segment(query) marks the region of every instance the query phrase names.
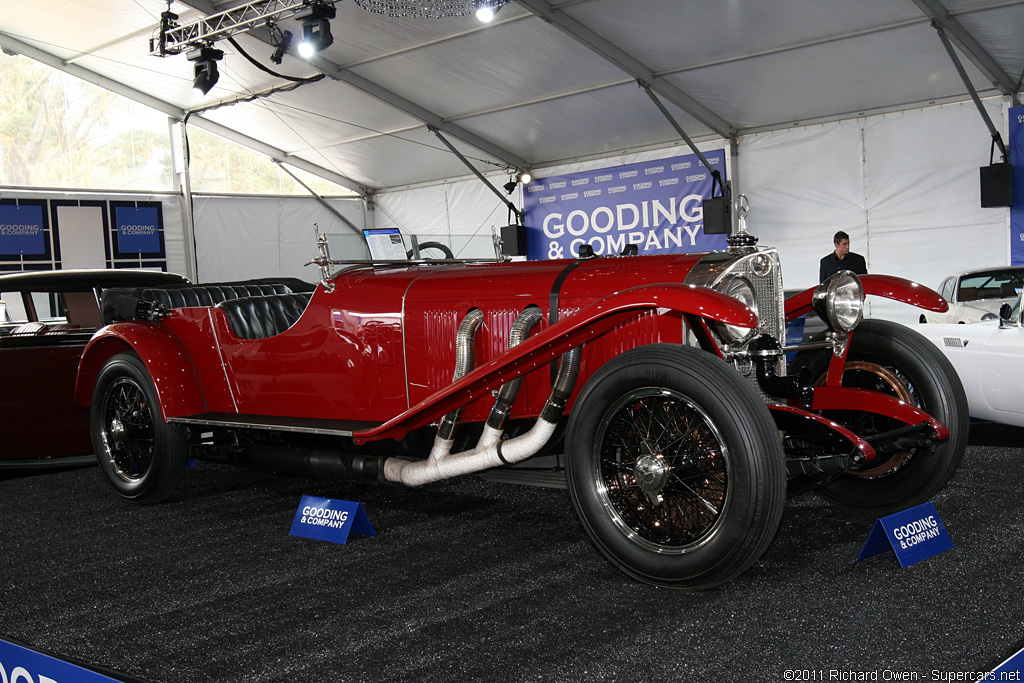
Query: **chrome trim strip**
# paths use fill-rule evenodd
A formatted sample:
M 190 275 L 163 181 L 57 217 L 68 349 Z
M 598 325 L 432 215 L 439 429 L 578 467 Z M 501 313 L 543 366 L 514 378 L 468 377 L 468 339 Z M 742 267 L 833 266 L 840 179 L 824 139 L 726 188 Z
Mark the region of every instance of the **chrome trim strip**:
M 261 430 L 336 436 L 352 436 L 353 430 L 312 427 L 291 426 L 276 424 L 268 424 L 238 421 L 200 419 L 183 417 L 168 418 L 169 423 L 212 426 L 230 428 L 262 429 Z
M 237 414 L 239 410 L 237 403 L 228 374 L 226 365 L 221 348 L 221 342 L 218 335 L 212 312 L 213 308 L 207 308 L 208 316 L 213 334 L 215 344 L 222 368 L 224 374 L 224 378 L 231 398 L 234 410 Z

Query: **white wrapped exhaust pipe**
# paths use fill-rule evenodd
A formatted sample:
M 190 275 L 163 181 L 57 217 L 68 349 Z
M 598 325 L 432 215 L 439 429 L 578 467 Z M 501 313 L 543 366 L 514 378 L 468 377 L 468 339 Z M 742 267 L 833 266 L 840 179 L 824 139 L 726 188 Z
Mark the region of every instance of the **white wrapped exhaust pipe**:
M 577 348 L 563 354 L 554 387 L 537 421 L 527 433 L 507 440 L 501 441 L 502 432 L 486 424 L 478 444 L 474 449 L 455 454 L 449 453 L 435 441 L 435 446 L 427 460 L 411 461 L 393 457 L 384 462 L 384 478 L 389 481 L 400 482 L 409 486 L 419 486 L 455 476 L 477 472 L 504 464 L 513 464 L 526 459 L 540 451 L 550 439 L 561 417 L 578 375 L 581 349 Z M 447 440 L 447 448 L 451 449 L 451 440 Z

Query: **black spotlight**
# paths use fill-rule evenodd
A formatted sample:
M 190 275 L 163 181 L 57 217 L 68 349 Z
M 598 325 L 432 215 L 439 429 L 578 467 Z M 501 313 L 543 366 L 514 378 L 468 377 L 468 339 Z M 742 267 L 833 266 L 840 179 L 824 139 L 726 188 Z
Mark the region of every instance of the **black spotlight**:
M 290 48 L 293 37 L 293 34 L 289 31 L 284 31 L 278 40 L 275 44 L 275 50 L 270 58 L 272 62 L 279 65 L 282 64 L 283 58 Z
M 308 59 L 330 46 L 333 42 L 329 20 L 336 17 L 336 8 L 332 5 L 318 5 L 312 6 L 309 14 L 303 17 L 303 37 L 297 48 L 300 55 L 304 58 Z
M 202 47 L 188 52 L 186 56 L 188 60 L 194 63 L 194 71 L 193 92 L 198 96 L 205 96 L 213 87 L 218 82 L 219 76 L 217 61 L 223 58 L 223 51 L 210 47 Z
M 511 194 L 517 188 L 518 182 L 513 179 L 504 184 L 503 187 L 507 194 Z

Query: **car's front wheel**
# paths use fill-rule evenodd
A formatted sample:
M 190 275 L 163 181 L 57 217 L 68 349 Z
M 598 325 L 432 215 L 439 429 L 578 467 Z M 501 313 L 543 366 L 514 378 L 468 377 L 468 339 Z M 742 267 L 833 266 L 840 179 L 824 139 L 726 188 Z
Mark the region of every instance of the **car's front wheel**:
M 968 404 L 959 376 L 947 358 L 922 335 L 897 323 L 881 320 L 865 320 L 853 333 L 842 379 L 842 386 L 885 393 L 919 408 L 944 424 L 951 432 L 950 438 L 932 448 L 916 448 L 880 455 L 856 469 L 848 470 L 820 491 L 823 497 L 839 505 L 876 514 L 889 513 L 927 501 L 943 488 L 956 471 L 966 448 L 969 426 Z M 881 415 L 851 411 L 835 411 L 828 416 L 863 437 L 902 427 L 902 423 Z M 825 350 L 797 354 L 791 372 L 807 367 L 818 384 L 823 384 L 830 356 Z
M 653 344 L 623 353 L 596 372 L 581 391 L 570 418 L 567 434 L 567 477 L 571 498 L 584 527 L 594 544 L 612 564 L 638 580 L 668 587 L 696 589 L 711 588 L 741 574 L 763 554 L 778 528 L 785 498 L 784 456 L 775 426 L 762 400 L 731 366 L 708 353 L 692 348 Z
M 111 357 L 102 367 L 93 391 L 91 418 L 92 439 L 100 468 L 105 478 L 122 498 L 138 503 L 157 503 L 168 498 L 180 482 L 187 460 L 187 436 L 184 426 L 164 423 L 152 382 L 143 362 L 133 353 L 123 353 Z

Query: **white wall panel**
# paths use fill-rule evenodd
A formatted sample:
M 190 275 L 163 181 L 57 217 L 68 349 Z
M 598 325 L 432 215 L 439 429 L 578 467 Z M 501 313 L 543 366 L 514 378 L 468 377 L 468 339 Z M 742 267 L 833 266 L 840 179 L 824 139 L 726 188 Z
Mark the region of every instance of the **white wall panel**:
M 853 249 L 867 258 L 869 272 L 897 275 L 934 287 L 946 274 L 970 268 L 1007 263 L 1007 210 L 980 208 L 978 168 L 988 163 L 990 135 L 975 106 L 969 102 L 750 136 L 742 140 L 740 158 L 743 187 L 751 202 L 750 229 L 763 243 L 780 247 L 788 289 L 809 287 L 817 283 L 818 260 L 832 250 L 831 237 L 837 229 L 850 233 Z M 869 315 L 914 322 L 920 313 L 911 307 L 871 298 Z M 1005 117 L 998 98 L 985 101 L 990 116 L 1003 129 Z
M 60 243 L 63 269 L 92 268 L 105 268 L 105 258 L 103 234 L 104 228 L 102 211 L 100 207 L 60 206 L 56 208 L 60 229 Z

